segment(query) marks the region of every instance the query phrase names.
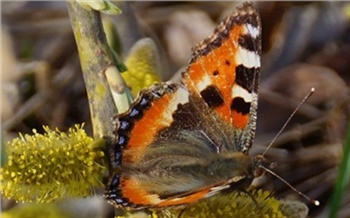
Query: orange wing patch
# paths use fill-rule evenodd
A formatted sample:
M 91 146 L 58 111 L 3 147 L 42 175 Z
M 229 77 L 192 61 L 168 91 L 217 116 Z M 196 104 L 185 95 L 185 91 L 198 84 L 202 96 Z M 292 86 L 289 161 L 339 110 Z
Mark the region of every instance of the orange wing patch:
M 235 128 L 242 129 L 246 128 L 247 125 L 249 120 L 249 116 L 248 114 L 244 115 L 236 111 L 232 111 L 233 124 Z
M 139 205 L 150 205 L 157 204 L 161 201 L 158 196 L 158 195 L 148 193 L 140 183 L 137 179 L 133 178 L 126 179 L 122 177 L 121 179 L 121 183 L 120 183 L 123 196 L 127 198 L 128 200 L 134 204 Z
M 235 81 L 236 74 L 235 69 L 237 65 L 235 56 L 237 53 L 238 45 L 237 43 L 239 36 L 245 32 L 244 26 L 234 25 L 229 32 L 229 35 L 224 38 L 220 35 L 225 29 L 223 27 L 219 28 L 213 36 L 211 40 L 215 40 L 216 38 L 221 37 L 221 43 L 220 47 L 207 49 L 212 49 L 208 54 L 202 55 L 194 56 L 193 61 L 189 66 L 184 77 L 184 82 L 192 94 L 195 93 L 198 95 L 208 86 L 212 84 L 220 88 L 220 93 L 224 103 L 214 108 L 213 109 L 219 114 L 220 118 L 229 123 L 233 123 L 231 110 L 230 108 L 230 104 L 232 100 L 232 88 Z M 204 47 L 204 45 L 200 45 L 199 47 Z
M 172 113 L 176 111 L 178 104 L 184 104 L 188 102 L 188 91 L 182 88 L 178 88 L 175 92 L 171 93 L 167 93 L 160 98 L 153 101 L 151 106 L 148 110 L 144 111 L 142 118 L 138 121 L 134 127 L 131 132 L 129 141 L 123 154 L 123 162 L 137 162 L 144 153 L 143 150 L 147 148 L 154 140 L 160 130 L 166 127 L 169 127 L 173 121 Z
M 204 198 L 210 192 L 211 188 L 211 187 L 205 189 L 187 196 L 179 198 L 174 198 L 167 200 L 164 201 L 158 204 L 159 207 L 169 206 L 185 204 L 192 203 Z

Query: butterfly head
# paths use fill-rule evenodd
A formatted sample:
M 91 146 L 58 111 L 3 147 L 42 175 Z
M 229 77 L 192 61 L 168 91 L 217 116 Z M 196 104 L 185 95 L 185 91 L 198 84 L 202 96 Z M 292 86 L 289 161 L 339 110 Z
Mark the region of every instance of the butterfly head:
M 276 163 L 270 161 L 263 156 L 261 155 L 255 155 L 257 156 L 253 157 L 253 174 L 255 178 L 262 176 L 267 171 L 264 169 L 273 169 L 276 165 Z

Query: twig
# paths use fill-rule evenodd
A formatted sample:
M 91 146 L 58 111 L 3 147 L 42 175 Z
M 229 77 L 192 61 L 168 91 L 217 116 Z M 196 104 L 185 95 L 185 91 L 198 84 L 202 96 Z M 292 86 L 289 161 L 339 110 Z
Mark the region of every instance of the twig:
M 82 7 L 77 3 L 73 1 L 67 1 L 70 18 L 78 49 L 81 65 L 86 86 L 90 109 L 94 138 L 105 138 L 108 144 L 112 142 L 114 125 L 111 119 L 117 112 L 117 110 L 114 104 L 107 80 L 105 76 L 105 70 L 110 67 L 114 67 L 111 50 L 108 46 L 104 31 L 103 30 L 100 14 L 99 12 L 88 8 Z

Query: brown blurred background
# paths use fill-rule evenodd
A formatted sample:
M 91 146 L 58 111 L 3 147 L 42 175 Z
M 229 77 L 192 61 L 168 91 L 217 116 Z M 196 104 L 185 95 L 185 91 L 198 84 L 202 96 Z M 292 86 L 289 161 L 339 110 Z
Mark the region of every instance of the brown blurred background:
M 337 165 L 340 161 L 346 126 L 349 115 L 350 54 L 350 4 L 346 2 L 259 2 L 254 4 L 261 13 L 263 28 L 263 50 L 257 133 L 254 147 L 251 153 L 261 153 L 285 122 L 290 114 L 313 86 L 317 91 L 302 107 L 268 153 L 267 158 L 278 163 L 275 172 L 308 196 L 320 200 L 322 205 L 316 208 L 308 203 L 311 217 L 326 216 L 331 193 L 337 174 Z M 1 109 L 2 142 L 9 140 L 20 132 L 29 134 L 34 127 L 42 132 L 42 125 L 48 125 L 52 128 L 57 127 L 63 131 L 75 124 L 85 122 L 87 131 L 91 133 L 91 128 L 87 98 L 78 56 L 65 2 L 24 2 L 2 2 L 1 9 L 2 21 L 1 32 L 2 36 Z M 147 36 L 153 38 L 156 42 L 161 55 L 161 78 L 179 80 L 179 74 L 191 56 L 191 48 L 213 32 L 216 25 L 240 3 L 229 2 L 123 2 L 118 4 L 124 13 L 115 17 L 104 15 L 104 19 L 110 19 L 118 29 L 120 44 L 115 49 L 125 58 L 130 48 L 139 38 Z M 272 176 L 258 180 L 258 184 L 270 190 L 274 190 L 276 196 L 304 201 L 294 192 Z M 92 202 L 83 205 L 93 204 L 96 213 L 105 217 L 112 216 L 111 208 L 103 203 Z M 340 217 L 350 217 L 350 195 L 347 191 L 340 212 Z M 1 209 L 15 208 L 15 203 L 6 199 Z

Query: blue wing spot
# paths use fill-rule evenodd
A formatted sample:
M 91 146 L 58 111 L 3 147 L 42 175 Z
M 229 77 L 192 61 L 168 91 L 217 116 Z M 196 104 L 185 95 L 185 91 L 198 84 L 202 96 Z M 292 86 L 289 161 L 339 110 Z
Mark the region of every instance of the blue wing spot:
M 129 122 L 121 120 L 120 121 L 119 120 L 120 124 L 119 128 L 123 130 L 128 130 L 130 126 Z
M 118 145 L 124 145 L 126 142 L 126 140 L 124 136 L 122 135 L 118 135 Z
M 130 117 L 134 117 L 137 118 L 141 116 L 141 112 L 137 109 L 135 108 L 133 108 L 129 114 Z
M 110 184 L 110 189 L 112 189 L 118 186 L 120 181 L 120 175 L 115 175 Z
M 117 165 L 121 165 L 121 163 L 122 153 L 120 151 L 116 151 L 115 154 L 115 164 Z

